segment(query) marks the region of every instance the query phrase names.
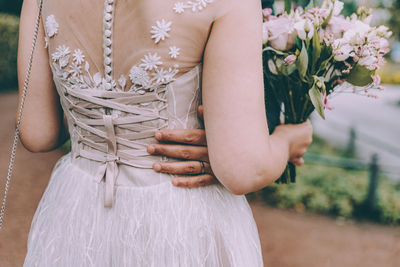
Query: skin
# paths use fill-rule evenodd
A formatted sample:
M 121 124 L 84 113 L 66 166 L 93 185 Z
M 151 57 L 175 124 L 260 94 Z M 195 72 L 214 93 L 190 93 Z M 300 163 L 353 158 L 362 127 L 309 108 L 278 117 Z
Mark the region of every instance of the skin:
M 153 164 L 153 169 L 158 172 L 166 173 L 175 175 L 171 182 L 177 187 L 190 188 L 205 186 L 217 183 L 220 183 L 212 171 L 209 161 L 206 138 L 206 131 L 203 129 L 166 129 L 156 132 L 156 138 L 160 143 L 148 145 L 147 151 L 151 154 L 169 156 L 185 161 L 167 162 L 157 162 Z M 295 131 L 303 133 L 306 138 L 299 140 L 295 140 L 291 148 L 291 155 L 289 161 L 298 166 L 304 165 L 303 155 L 307 153 L 307 148 L 312 141 L 312 124 L 308 121 L 304 123 L 296 125 L 282 125 L 278 126 L 273 134 L 280 134 L 281 131 Z M 203 106 L 199 106 L 198 111 L 199 118 L 203 120 Z M 204 161 L 205 172 L 202 172 L 202 167 L 200 161 Z
M 49 58 L 47 50 L 45 47 L 43 21 L 41 21 L 39 28 L 38 36 L 34 52 L 33 59 L 32 69 L 21 121 L 20 136 L 21 141 L 27 150 L 34 152 L 46 152 L 57 148 L 65 142 L 68 136 L 64 122 L 64 118 L 58 95 L 53 82 L 51 70 L 49 64 Z M 27 0 L 23 2 L 21 11 L 18 50 L 17 67 L 18 71 L 19 93 L 18 110 L 21 103 L 22 90 L 31 49 L 33 35 L 35 24 L 31 22 L 36 21 L 38 5 L 36 0 Z
M 162 154 L 176 158 L 184 158 L 185 162 L 153 164 L 155 170 L 177 174 L 196 174 L 190 178 L 176 177 L 172 181 L 175 185 L 189 187 L 206 185 L 216 182 L 215 176 L 227 188 L 235 194 L 244 194 L 265 187 L 279 177 L 285 168 L 287 160 L 299 165 L 303 163 L 302 157 L 311 141 L 312 129 L 310 122 L 298 125 L 284 125 L 277 127 L 273 134 L 269 136 L 266 122 L 263 89 L 261 52 L 260 45 L 262 41 L 261 30 L 261 7 L 258 0 L 250 0 L 241 6 L 237 7 L 214 22 L 204 54 L 203 85 L 203 100 L 204 106 L 200 113 L 204 120 L 206 130 L 161 130 L 155 137 L 162 143 L 149 146 L 149 153 Z M 32 70 L 21 123 L 20 136 L 22 144 L 31 152 L 45 152 L 58 148 L 68 137 L 62 110 L 52 77 L 47 50 L 44 43 L 44 28 L 41 20 L 34 56 Z M 32 21 L 36 20 L 37 0 L 26 0 L 22 4 L 18 53 L 18 72 L 19 88 L 22 89 L 28 62 L 34 28 Z M 201 173 L 201 165 L 198 160 L 204 161 L 205 173 Z M 22 90 L 19 90 L 19 106 L 21 102 Z

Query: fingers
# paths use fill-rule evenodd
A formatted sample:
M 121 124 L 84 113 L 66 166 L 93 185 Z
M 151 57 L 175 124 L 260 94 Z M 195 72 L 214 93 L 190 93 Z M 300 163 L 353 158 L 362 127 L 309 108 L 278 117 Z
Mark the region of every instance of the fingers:
M 199 105 L 198 108 L 198 117 L 202 120 L 204 120 L 204 110 L 203 105 Z
M 292 161 L 292 163 L 296 166 L 300 166 L 304 164 L 304 160 L 301 156 L 300 158 L 297 158 Z
M 206 145 L 206 139 L 205 130 L 201 129 L 164 129 L 156 132 L 155 137 L 158 141 L 165 142 L 170 142 L 187 144 L 198 145 Z
M 202 163 L 204 164 L 204 170 L 202 170 L 202 167 L 201 162 L 197 161 L 181 161 L 179 162 L 157 162 L 153 164 L 153 169 L 158 172 L 173 174 L 187 175 L 200 174 L 213 174 L 211 168 L 210 164 L 206 162 Z
M 177 177 L 173 178 L 172 183 L 174 186 L 188 188 L 200 187 L 209 185 L 217 183 L 218 181 L 215 177 L 209 174 L 205 174 L 205 175 L 192 176 L 186 177 Z
M 172 144 L 152 144 L 147 147 L 147 153 L 155 155 L 162 155 L 175 158 L 189 160 L 202 161 L 209 162 L 208 151 L 207 147 L 199 146 L 180 145 Z

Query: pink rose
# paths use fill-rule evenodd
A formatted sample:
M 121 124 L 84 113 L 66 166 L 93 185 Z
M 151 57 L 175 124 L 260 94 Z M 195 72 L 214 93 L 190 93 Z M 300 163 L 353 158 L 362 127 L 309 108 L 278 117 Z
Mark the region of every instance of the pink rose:
M 271 47 L 277 50 L 284 51 L 291 49 L 294 46 L 295 42 L 294 27 L 294 23 L 292 19 L 286 16 L 279 16 L 281 17 L 273 18 L 267 22 L 265 27 L 268 31 L 269 41 Z
M 348 21 L 343 17 L 342 16 L 338 17 L 333 16 L 330 21 L 326 28 L 326 31 L 333 34 L 334 38 L 342 38 L 344 32 L 352 28 L 353 24 L 349 21 Z

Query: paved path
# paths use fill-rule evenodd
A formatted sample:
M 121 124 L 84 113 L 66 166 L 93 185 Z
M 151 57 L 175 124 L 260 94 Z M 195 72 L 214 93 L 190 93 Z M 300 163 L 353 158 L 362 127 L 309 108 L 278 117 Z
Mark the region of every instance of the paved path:
M 259 230 L 265 266 L 278 267 L 379 267 L 398 267 L 400 262 L 400 227 L 387 227 L 370 224 L 355 224 L 351 222 L 345 223 L 326 217 L 276 209 L 264 206 L 260 201 L 252 201 L 251 205 Z M 15 170 L 11 184 L 3 229 L 0 233 L 0 267 L 21 267 L 26 253 L 26 241 L 32 217 L 40 199 L 47 185 L 51 170 L 56 162 L 63 154 L 58 150 L 49 153 L 37 154 L 29 153 L 21 145 L 18 149 Z M 16 107 L 16 94 L 0 94 L 0 122 L 2 126 L 0 130 L 0 137 L 3 142 L 0 143 L 0 196 L 3 197 L 4 184 L 7 171 L 9 152 L 12 139 L 14 120 L 14 114 Z
M 376 153 L 379 155 L 381 164 L 388 165 L 384 170 L 390 173 L 390 177 L 396 179 L 400 179 L 400 86 L 386 86 L 386 90 L 377 93 L 379 97 L 378 99 L 370 98 L 353 94 L 338 94 L 330 100 L 330 104 L 335 108 L 331 111 L 326 111 L 326 121 L 322 120 L 317 114 L 313 114 L 312 119 L 315 133 L 324 138 L 333 144 L 341 147 L 345 147 L 349 139 L 349 131 L 351 127 L 355 128 L 357 136 L 356 146 L 359 157 L 366 160 L 370 160 L 371 154 Z

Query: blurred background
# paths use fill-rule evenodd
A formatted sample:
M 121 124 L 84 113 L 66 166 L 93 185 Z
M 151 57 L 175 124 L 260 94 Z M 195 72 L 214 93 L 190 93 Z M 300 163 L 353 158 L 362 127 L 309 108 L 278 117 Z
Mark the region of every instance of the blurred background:
M 394 32 L 391 41 L 392 50 L 387 59 L 387 65 L 379 72 L 386 89 L 377 93 L 377 99 L 349 94 L 337 94 L 328 100 L 335 109 L 327 112 L 325 122 L 317 116 L 311 116 L 315 134 L 314 140 L 305 159 L 306 164 L 298 169 L 297 183 L 289 185 L 272 185 L 259 192 L 248 195 L 260 233 L 265 266 L 375 266 L 394 267 L 400 266 L 400 66 L 400 0 L 368 1 L 364 0 L 356 1 L 345 1 L 344 15 L 352 14 L 361 4 L 373 8 L 373 24 L 386 24 Z M 68 145 L 48 153 L 32 154 L 19 145 L 3 228 L 0 234 L 0 267 L 22 266 L 26 250 L 27 237 L 34 212 L 47 185 L 53 166 L 61 156 L 68 152 Z M 17 55 L 19 16 L 22 0 L 0 1 L 0 139 L 0 180 L 1 198 L 3 196 L 12 141 L 17 103 Z M 278 10 L 282 3 L 278 1 L 276 5 Z M 298 0 L 296 4 L 302 4 L 302 0 Z

